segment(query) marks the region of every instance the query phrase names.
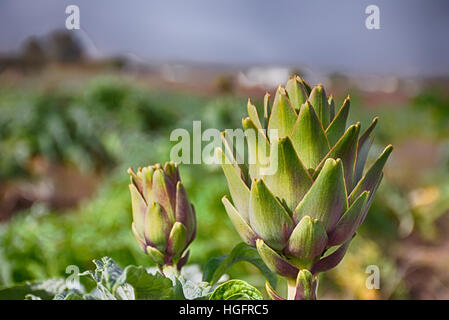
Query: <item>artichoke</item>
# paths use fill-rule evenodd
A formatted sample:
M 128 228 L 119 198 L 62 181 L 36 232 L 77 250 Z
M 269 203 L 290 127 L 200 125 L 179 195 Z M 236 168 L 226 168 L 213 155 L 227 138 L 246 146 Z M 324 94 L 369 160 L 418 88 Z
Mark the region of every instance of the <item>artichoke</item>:
M 194 207 L 189 201 L 179 175 L 178 166 L 172 162 L 167 162 L 163 167 L 159 164 L 138 169 L 136 174 L 132 169 L 128 170 L 131 182 L 129 186 L 131 195 L 133 220 L 132 230 L 141 247 L 159 267 L 166 266 L 181 268 L 187 261 L 189 252 L 184 253 L 189 245 L 194 239 L 196 231 L 196 219 Z
M 225 196 L 221 198 L 228 215 L 239 234 L 248 245 L 255 246 L 268 267 L 288 280 L 289 299 L 314 299 L 316 295 L 316 275 L 335 267 L 342 259 L 357 229 L 365 219 L 383 175 L 382 170 L 392 150 L 390 144 L 368 169 L 364 170 L 368 153 L 373 141 L 372 133 L 377 123 L 377 118 L 361 133 L 360 122 L 346 127 L 350 104 L 349 95 L 336 113 L 333 97 L 327 97 L 322 84 L 311 88 L 302 78 L 295 76 L 288 81 L 285 87 L 279 86 L 271 106 L 269 93 L 265 94 L 263 118 L 259 117 L 257 109 L 248 99 L 248 117 L 241 120 L 245 131 L 247 150 L 250 161 L 239 161 L 244 158 L 235 147 L 231 134 L 227 130 L 222 133 L 224 148 L 218 149 L 233 203 Z M 267 290 L 273 299 L 280 298 L 268 284 Z M 274 163 L 276 167 L 273 173 L 266 169 Z M 259 139 L 249 138 L 258 135 Z

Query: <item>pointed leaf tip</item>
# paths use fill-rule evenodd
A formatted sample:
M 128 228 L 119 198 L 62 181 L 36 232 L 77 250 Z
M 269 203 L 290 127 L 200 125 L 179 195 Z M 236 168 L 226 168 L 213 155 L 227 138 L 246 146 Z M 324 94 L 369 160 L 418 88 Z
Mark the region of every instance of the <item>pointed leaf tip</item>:
M 255 244 L 257 237 L 255 233 L 251 228 L 247 222 L 240 214 L 237 210 L 230 202 L 226 196 L 222 197 L 222 202 L 229 217 L 235 228 L 241 237 L 248 245 L 255 246 Z
M 294 213 L 294 221 L 299 222 L 304 216 L 308 215 L 322 222 L 327 231 L 331 231 L 343 213 L 347 208 L 347 197 L 344 179 L 342 163 L 340 159 L 335 160 L 330 158 L 325 161 L 324 166 L 309 191 L 298 205 Z
M 330 150 L 328 141 L 322 125 L 317 116 L 313 108 L 308 101 L 301 107 L 301 109 L 292 132 L 291 138 L 295 149 L 300 159 L 308 170 L 310 168 L 314 169 L 317 167 L 321 160 Z
M 289 278 L 295 278 L 299 270 L 293 265 L 280 256 L 278 253 L 268 246 L 265 243 L 261 238 L 256 241 L 256 247 L 262 259 L 268 267 L 273 271 L 282 276 Z
M 251 190 L 249 214 L 249 223 L 251 227 L 259 237 L 260 236 L 269 245 L 275 249 L 280 250 L 284 247 L 287 242 L 289 234 L 293 228 L 293 222 L 290 216 L 276 197 L 272 193 L 261 179 L 255 179 L 252 185 Z

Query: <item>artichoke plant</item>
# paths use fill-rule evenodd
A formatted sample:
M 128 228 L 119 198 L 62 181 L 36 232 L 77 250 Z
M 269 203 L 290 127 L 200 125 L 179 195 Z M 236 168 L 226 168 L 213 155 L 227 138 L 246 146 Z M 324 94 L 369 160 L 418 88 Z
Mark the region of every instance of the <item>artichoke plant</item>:
M 133 232 L 143 251 L 163 270 L 164 266 L 180 269 L 187 261 L 189 253 L 186 249 L 193 240 L 196 232 L 196 219 L 194 207 L 189 201 L 187 194 L 180 179 L 178 167 L 174 162 L 167 162 L 163 167 L 159 164 L 138 169 L 137 173 L 129 169 L 131 183 L 129 185 L 131 195 L 133 220 L 132 227 Z
M 237 149 L 230 133 L 226 130 L 222 134 L 224 148 L 219 150 L 223 170 L 229 186 L 232 202 L 225 196 L 221 198 L 228 215 L 239 234 L 247 244 L 255 246 L 267 266 L 288 281 L 288 299 L 316 299 L 317 274 L 335 267 L 342 259 L 357 229 L 365 219 L 383 175 L 382 170 L 392 150 L 390 144 L 366 171 L 364 169 L 368 153 L 373 141 L 372 133 L 377 121 L 377 117 L 362 133 L 360 123 L 346 125 L 350 104 L 350 97 L 345 99 L 340 109 L 336 112 L 333 97 L 327 97 L 322 84 L 311 88 L 302 78 L 295 76 L 288 81 L 285 88 L 281 86 L 277 89 L 272 106 L 269 102 L 271 95 L 265 94 L 263 118 L 259 117 L 257 108 L 248 100 L 248 117 L 242 120 L 249 161 L 239 161 L 244 158 Z M 267 282 L 267 290 L 272 299 L 283 299 L 271 288 Z M 274 163 L 276 167 L 273 173 L 266 169 Z M 257 134 L 259 139 L 250 138 Z

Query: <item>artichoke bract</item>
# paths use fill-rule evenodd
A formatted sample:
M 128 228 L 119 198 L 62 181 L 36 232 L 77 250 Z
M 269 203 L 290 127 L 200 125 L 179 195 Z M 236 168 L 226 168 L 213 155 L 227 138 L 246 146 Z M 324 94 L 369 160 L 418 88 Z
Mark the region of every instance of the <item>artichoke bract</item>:
M 344 101 L 340 109 L 336 111 L 333 98 L 327 96 L 322 84 L 311 88 L 302 78 L 295 76 L 288 81 L 285 88 L 281 86 L 277 89 L 272 106 L 269 102 L 270 94 L 265 95 L 263 117 L 259 117 L 258 109 L 249 100 L 247 107 L 249 116 L 241 120 L 245 131 L 247 150 L 250 161 L 237 161 L 246 158 L 239 153 L 228 130 L 221 133 L 225 148 L 219 150 L 223 170 L 229 186 L 232 202 L 225 196 L 221 198 L 228 215 L 239 234 L 247 244 L 255 246 L 267 266 L 278 274 L 287 278 L 289 285 L 289 299 L 315 299 L 316 274 L 334 268 L 342 259 L 357 229 L 365 219 L 383 175 L 382 170 L 392 150 L 392 145 L 388 146 L 367 170 L 363 169 L 373 140 L 372 134 L 377 122 L 377 117 L 362 133 L 360 123 L 346 125 L 350 104 L 349 95 Z M 277 296 L 271 288 L 266 288 L 273 298 Z M 266 170 L 275 163 L 275 170 Z M 249 138 L 258 135 L 259 139 Z
M 188 258 L 189 252 L 185 252 L 189 244 L 193 241 L 196 231 L 196 219 L 194 207 L 189 201 L 186 191 L 180 179 L 178 167 L 174 162 L 167 162 L 163 167 L 159 164 L 138 169 L 136 173 L 131 169 L 128 170 L 131 182 L 129 186 L 131 195 L 133 220 L 132 230 L 141 247 L 158 266 L 175 266 L 179 269 L 185 264 Z

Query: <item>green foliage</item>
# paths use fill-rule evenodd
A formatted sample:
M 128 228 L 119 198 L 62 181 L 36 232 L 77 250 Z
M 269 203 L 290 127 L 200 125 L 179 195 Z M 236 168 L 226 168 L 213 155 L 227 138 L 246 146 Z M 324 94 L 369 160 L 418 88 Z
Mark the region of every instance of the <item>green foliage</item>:
M 7 222 L 0 224 L 0 293 L 5 294 L 18 299 L 28 298 L 57 299 L 94 299 L 84 292 L 47 289 L 47 284 L 62 282 L 68 265 L 77 265 L 82 270 L 90 269 L 92 259 L 106 255 L 112 257 L 121 266 L 133 265 L 152 267 L 150 260 L 142 253 L 130 231 L 131 219 L 131 208 L 127 186 L 129 182 L 125 169 L 168 159 L 171 145 L 168 140 L 171 129 L 179 127 L 191 130 L 193 120 L 202 120 L 203 129 L 212 127 L 221 129 L 237 127 L 244 112 L 245 98 L 233 96 L 209 97 L 146 88 L 138 84 L 112 77 L 99 77 L 72 88 L 57 87 L 47 91 L 28 87 L 0 89 L 0 175 L 3 186 L 19 176 L 30 178 L 29 163 L 35 156 L 43 156 L 57 163 L 75 165 L 89 173 L 108 167 L 107 178 L 101 178 L 100 187 L 92 197 L 82 202 L 78 207 L 64 211 L 39 204 L 17 214 Z M 400 185 L 393 175 L 386 174 L 367 220 L 359 231 L 361 244 L 369 243 L 372 250 L 359 250 L 357 255 L 352 254 L 358 247 L 350 248 L 341 268 L 323 281 L 321 288 L 332 287 L 332 293 L 346 292 L 349 297 L 364 298 L 353 287 L 358 283 L 364 289 L 365 275 L 363 262 L 386 261 L 393 279 L 400 281 L 394 257 L 389 250 L 392 243 L 414 228 L 432 239 L 437 236 L 436 221 L 449 209 L 449 167 L 448 126 L 438 122 L 447 100 L 438 92 L 433 92 L 430 97 L 419 96 L 414 102 L 416 109 L 408 105 L 386 105 L 375 108 L 363 108 L 362 96 L 351 89 L 351 110 L 350 120 L 361 119 L 361 128 L 366 128 L 374 115 L 381 118 L 373 148 L 380 154 L 379 145 L 419 138 L 435 144 L 442 158 L 430 168 L 415 170 Z M 254 285 L 260 290 L 265 285 L 259 269 L 250 263 L 229 264 L 233 262 L 249 260 L 229 252 L 240 238 L 227 217 L 220 199 L 227 191 L 223 174 L 219 168 L 214 166 L 193 165 L 180 167 L 184 184 L 197 213 L 199 233 L 191 247 L 190 263 L 202 265 L 206 280 L 214 282 L 224 271 L 232 278 L 240 278 Z M 207 282 L 180 278 L 185 298 L 191 299 L 208 297 L 212 289 Z M 438 190 L 439 198 L 429 205 L 414 207 L 409 197 L 422 189 Z M 400 171 L 405 163 L 397 149 L 387 171 Z M 358 281 L 344 266 L 355 261 L 360 268 L 356 270 L 362 280 Z M 82 282 L 90 292 L 97 283 L 86 276 Z M 407 297 L 406 293 L 399 291 L 392 296 L 399 298 Z M 335 99 L 337 107 L 344 100 L 340 97 Z M 380 297 L 385 297 L 383 285 Z M 368 158 L 367 163 L 372 163 L 375 159 Z M 20 285 L 12 291 L 13 284 Z M 207 177 L 206 181 L 197 177 Z
M 142 266 L 138 267 L 131 265 L 122 270 L 109 256 L 93 261 L 96 266 L 95 271 L 88 270 L 75 276 L 82 277 L 94 283 L 90 290 L 78 284 L 78 288 L 71 288 L 64 279 L 54 279 L 42 281 L 28 282 L 7 287 L 0 289 L 0 299 L 67 300 L 174 300 L 185 300 L 204 299 L 208 298 L 212 300 L 260 300 L 264 298 L 257 289 L 242 280 L 231 280 L 223 283 L 214 289 L 213 284 L 203 281 L 197 282 L 187 279 L 174 269 L 169 267 L 163 270 L 164 274 L 159 271 L 150 272 Z
M 276 287 L 277 279 L 276 275 L 270 270 L 267 267 L 260 257 L 255 248 L 249 246 L 244 243 L 240 243 L 234 247 L 230 254 L 215 258 L 209 260 L 204 269 L 203 280 L 212 284 L 216 284 L 219 280 L 227 271 L 232 265 L 240 261 L 246 261 L 251 263 L 257 267 L 265 276 L 273 287 Z
M 217 287 L 208 300 L 262 300 L 263 298 L 262 294 L 254 287 L 250 285 L 246 282 L 241 280 L 230 280 Z

